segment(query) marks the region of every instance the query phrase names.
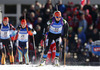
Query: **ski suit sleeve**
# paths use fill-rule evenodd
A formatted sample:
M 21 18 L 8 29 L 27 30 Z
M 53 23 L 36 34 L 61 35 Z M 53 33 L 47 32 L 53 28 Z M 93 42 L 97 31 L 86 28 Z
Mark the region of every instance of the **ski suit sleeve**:
M 0 30 L 1 28 L 1 23 L 0 25 Z
M 49 33 L 49 29 L 51 22 L 52 24 L 52 19 L 50 19 L 45 26 L 43 30 L 43 34 L 42 37 L 44 41 L 45 39 L 45 35 L 48 31 Z
M 10 23 L 10 28 L 11 30 L 15 30 L 15 27 L 11 24 Z
M 29 26 L 28 29 L 28 33 L 30 36 L 35 35 L 36 35 L 36 31 L 35 30 L 30 28 Z
M 45 35 L 49 30 L 50 24 L 51 24 L 53 19 L 50 19 L 45 26 Z
M 63 24 L 64 22 L 63 29 L 63 37 L 67 38 L 68 34 L 68 29 L 69 25 L 65 19 L 63 19 Z

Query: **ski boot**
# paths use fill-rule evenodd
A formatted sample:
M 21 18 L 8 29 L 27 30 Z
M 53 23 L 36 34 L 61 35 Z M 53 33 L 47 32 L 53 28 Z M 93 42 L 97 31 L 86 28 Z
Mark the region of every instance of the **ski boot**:
M 46 59 L 44 58 L 43 57 L 39 66 L 44 66 L 46 63 Z
M 23 64 L 23 62 L 19 62 L 19 64 Z
M 26 63 L 26 65 L 29 65 L 29 63 Z
M 10 55 L 10 64 L 14 64 L 14 56 Z
M 59 66 L 59 57 L 55 57 L 54 67 L 55 66 Z
M 4 53 L 2 53 L 1 64 L 4 65 L 6 64 L 5 59 L 6 61 L 6 57 Z

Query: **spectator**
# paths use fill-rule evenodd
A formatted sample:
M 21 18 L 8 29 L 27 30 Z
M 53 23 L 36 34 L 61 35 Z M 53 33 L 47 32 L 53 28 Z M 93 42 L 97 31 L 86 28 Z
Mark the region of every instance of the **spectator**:
M 85 17 L 85 15 L 83 13 L 81 16 L 81 20 L 79 22 L 79 27 L 82 27 L 82 32 L 85 32 L 87 28 L 87 23 Z
M 50 11 L 50 9 L 46 9 L 46 12 L 45 10 L 43 17 L 42 15 L 44 22 L 43 20 L 44 26 L 49 19 L 50 19 L 50 14 L 51 16 Z
M 62 14 L 63 16 L 63 18 L 67 20 L 67 12 L 66 11 Z
M 42 6 L 41 5 L 38 1 L 35 1 L 35 10 L 40 10 Z
M 36 10 L 35 12 L 36 12 L 35 16 L 36 18 L 41 16 L 40 10 Z
M 40 16 L 39 18 L 38 16 L 36 25 L 38 25 L 42 28 L 40 29 L 43 30 L 44 26 L 42 22 L 42 18 Z
M 90 4 L 90 0 L 88 0 L 86 3 L 86 5 L 84 5 L 83 10 L 87 10 L 88 9 L 89 10 L 91 15 L 92 15 L 92 6 Z
M 42 34 L 41 27 L 38 25 L 36 25 L 35 29 L 37 33 L 35 37 L 36 47 L 38 48 L 40 42 L 42 38 Z
M 98 15 L 95 26 L 100 32 L 100 13 L 99 11 Z
M 66 9 L 66 7 L 63 3 L 62 5 L 62 1 L 60 0 L 58 2 L 58 10 L 62 12 L 60 13 L 64 13 Z
M 88 8 L 85 12 L 85 18 L 87 22 L 87 24 L 88 26 L 92 24 L 92 17 L 89 13 L 89 12 Z
M 47 0 L 47 3 L 45 5 L 45 9 L 48 9 L 50 6 L 51 4 L 53 7 L 51 0 Z
M 88 57 L 93 53 L 91 51 L 92 49 L 91 50 L 93 42 L 92 38 L 89 38 L 87 45 L 85 46 L 85 50 L 87 54 L 87 58 Z
M 55 10 L 53 6 L 51 5 L 50 4 L 48 9 L 50 9 L 50 10 L 51 15 L 54 11 Z
M 80 39 L 83 46 L 86 41 L 86 36 L 84 32 L 83 30 L 82 32 L 82 27 L 79 27 L 78 30 L 78 39 Z
M 89 55 L 90 63 L 91 65 L 95 65 L 98 64 L 99 60 L 98 56 L 91 52 L 92 49 L 91 49 L 93 45 L 93 40 L 91 39 L 89 39 L 89 41 L 86 47 L 87 48 L 89 49 Z
M 97 8 L 93 7 L 92 8 L 92 13 L 90 13 L 92 17 L 93 23 L 95 23 L 97 19 L 97 15 L 98 11 Z
M 79 15 L 78 12 L 77 8 L 75 7 L 74 6 L 73 11 L 72 20 L 74 24 L 74 29 L 73 29 L 76 34 L 77 32 L 77 30 L 79 22 L 78 15 Z
M 84 57 L 82 51 L 83 47 L 84 47 L 82 43 L 82 39 L 78 39 L 77 46 L 76 52 L 77 50 L 78 61 L 81 61 L 82 62 Z
M 93 25 L 90 25 L 88 29 L 86 30 L 86 34 L 87 42 L 91 37 L 92 39 L 93 31 Z
M 69 52 L 75 52 L 75 46 L 76 48 L 75 43 L 75 38 L 74 40 L 75 36 L 75 32 L 74 34 L 73 29 L 72 27 L 69 27 L 68 40 L 68 42 Z
M 31 23 L 33 26 L 34 29 L 34 24 L 36 20 L 35 15 L 35 14 L 36 13 L 32 12 L 31 11 L 29 19 Z
M 35 6 L 33 5 L 31 5 L 29 11 L 28 9 L 28 14 L 30 14 L 32 12 L 36 13 L 35 12 Z
M 67 19 L 69 20 L 67 20 L 70 27 L 74 28 L 74 24 L 72 20 L 71 16 L 67 16 L 69 17 Z
M 98 31 L 99 30 L 95 28 L 93 31 L 92 37 L 93 41 L 100 40 L 100 35 Z
M 77 52 L 79 53 L 81 50 L 83 46 L 82 44 L 82 40 L 80 39 L 78 39 L 77 46 Z

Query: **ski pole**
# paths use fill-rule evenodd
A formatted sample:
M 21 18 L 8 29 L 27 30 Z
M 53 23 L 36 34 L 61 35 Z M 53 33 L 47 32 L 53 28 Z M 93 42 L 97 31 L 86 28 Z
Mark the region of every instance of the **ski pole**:
M 41 55 L 39 63 L 40 61 L 41 63 L 41 60 L 43 56 L 44 52 L 45 40 L 43 40 L 43 49 Z M 44 36 L 45 34 L 45 29 L 44 27 L 43 34 Z
M 64 38 L 64 67 L 66 64 L 66 38 Z
M 33 44 L 34 48 L 35 54 L 35 60 L 37 58 L 36 51 L 35 41 L 34 34 L 33 35 L 33 42 L 34 46 Z

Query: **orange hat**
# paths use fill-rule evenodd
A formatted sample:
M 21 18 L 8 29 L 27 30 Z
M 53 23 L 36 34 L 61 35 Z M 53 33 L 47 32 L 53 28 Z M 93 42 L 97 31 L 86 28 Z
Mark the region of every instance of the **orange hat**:
M 55 13 L 54 11 L 54 16 L 59 17 L 61 17 L 61 12 L 60 11 L 56 11 Z
M 9 22 L 9 18 L 8 17 L 4 17 L 3 20 L 4 21 L 5 21 Z
M 21 24 L 26 24 L 27 23 L 25 19 L 22 19 L 21 22 Z

